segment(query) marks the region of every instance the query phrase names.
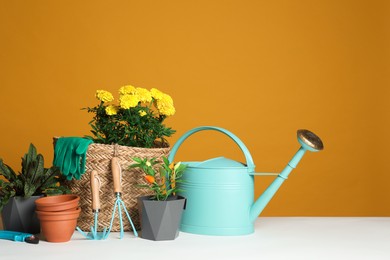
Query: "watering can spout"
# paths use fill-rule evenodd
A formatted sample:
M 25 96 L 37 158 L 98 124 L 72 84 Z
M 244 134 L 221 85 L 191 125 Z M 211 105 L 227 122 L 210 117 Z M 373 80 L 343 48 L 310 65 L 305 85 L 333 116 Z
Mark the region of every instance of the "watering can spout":
M 297 132 L 298 142 L 302 145 L 284 169 L 280 173 L 277 177 L 263 193 L 259 198 L 255 201 L 250 210 L 250 219 L 253 223 L 261 213 L 278 190 L 282 184 L 288 177 L 290 173 L 297 165 L 307 150 L 314 152 L 318 151 L 323 150 L 324 146 L 320 138 L 309 130 L 298 130 Z

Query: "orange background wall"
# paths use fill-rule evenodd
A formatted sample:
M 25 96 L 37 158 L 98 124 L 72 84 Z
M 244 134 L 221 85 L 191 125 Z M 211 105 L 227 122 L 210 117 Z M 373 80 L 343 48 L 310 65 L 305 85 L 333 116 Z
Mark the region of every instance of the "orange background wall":
M 20 159 L 31 141 L 46 158 L 46 167 L 53 159 L 52 136 L 82 136 L 88 134 L 91 115 L 79 109 L 97 104 L 94 94 L 96 89 L 105 89 L 116 94 L 119 87 L 126 84 L 147 88 L 157 88 L 173 96 L 177 113 L 166 122 L 178 132 L 169 140 L 172 144 L 187 130 L 200 125 L 214 125 L 226 128 L 240 137 L 250 150 L 259 171 L 281 171 L 299 147 L 296 137 L 296 129 L 309 128 L 323 139 L 326 148 L 323 152 L 307 154 L 264 212 L 264 216 L 390 216 L 390 172 L 388 148 L 390 144 L 389 25 L 390 7 L 387 1 L 320 0 L 316 1 L 251 1 L 247 0 L 221 1 L 11 1 L 0 0 L 0 94 L 1 100 L 0 157 L 16 169 L 20 169 Z M 178 152 L 177 160 L 200 160 L 221 155 L 238 160 L 244 159 L 234 143 L 217 133 L 203 132 L 191 137 Z M 256 177 L 256 195 L 260 194 L 272 177 Z

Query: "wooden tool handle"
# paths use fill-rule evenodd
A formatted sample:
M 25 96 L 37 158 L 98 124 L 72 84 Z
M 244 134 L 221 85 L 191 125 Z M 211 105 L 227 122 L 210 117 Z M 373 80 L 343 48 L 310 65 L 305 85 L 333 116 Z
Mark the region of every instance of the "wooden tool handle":
M 92 207 L 93 211 L 98 211 L 100 208 L 99 188 L 99 186 L 100 186 L 98 174 L 96 170 L 94 170 L 91 172 L 90 185 L 91 183 L 92 201 Z
M 121 181 L 121 170 L 118 158 L 117 157 L 113 157 L 111 161 L 111 168 L 113 176 L 114 190 L 115 193 L 120 193 L 122 192 Z

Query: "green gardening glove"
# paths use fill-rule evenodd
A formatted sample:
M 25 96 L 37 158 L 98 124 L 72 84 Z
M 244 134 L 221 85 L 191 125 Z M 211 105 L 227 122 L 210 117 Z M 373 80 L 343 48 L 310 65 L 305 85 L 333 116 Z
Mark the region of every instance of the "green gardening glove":
M 77 137 L 64 137 L 58 139 L 55 146 L 55 151 L 53 163 L 55 166 L 59 167 L 63 175 L 65 175 L 68 180 L 74 178 L 78 180 L 80 179 L 82 174 L 85 172 L 86 154 L 89 144 L 93 143 L 93 141 L 88 139 Z

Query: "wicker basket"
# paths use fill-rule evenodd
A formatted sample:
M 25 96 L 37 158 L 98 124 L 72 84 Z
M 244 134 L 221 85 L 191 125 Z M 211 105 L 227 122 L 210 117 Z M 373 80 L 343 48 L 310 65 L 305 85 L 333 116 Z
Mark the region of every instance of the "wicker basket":
M 90 175 L 92 170 L 97 170 L 101 182 L 100 195 L 101 208 L 98 216 L 99 230 L 100 232 L 102 227 L 109 227 L 112 215 L 114 203 L 116 198 L 113 191 L 113 185 L 111 167 L 111 160 L 114 156 L 118 157 L 122 171 L 122 198 L 131 217 L 136 229 L 140 229 L 140 223 L 137 202 L 137 197 L 151 194 L 149 190 L 138 188 L 136 184 L 145 184 L 142 171 L 135 169 L 128 170 L 128 168 L 133 162 L 132 157 L 149 158 L 160 158 L 162 164 L 162 156 L 168 157 L 170 148 L 144 148 L 123 146 L 119 145 L 93 144 L 89 145 L 86 157 L 86 171 L 82 176 L 80 180 L 73 180 L 68 183 L 72 193 L 79 195 L 81 211 L 78 221 L 78 227 L 85 231 L 89 231 L 94 222 L 92 210 L 92 205 L 90 183 Z M 116 232 L 120 230 L 119 217 L 116 210 L 112 231 Z M 132 229 L 130 224 L 123 211 L 123 222 L 125 231 L 131 231 Z

